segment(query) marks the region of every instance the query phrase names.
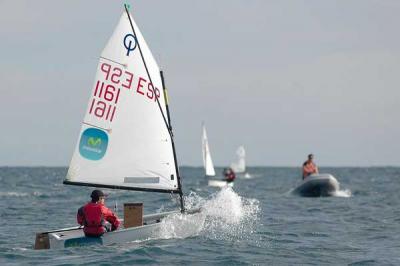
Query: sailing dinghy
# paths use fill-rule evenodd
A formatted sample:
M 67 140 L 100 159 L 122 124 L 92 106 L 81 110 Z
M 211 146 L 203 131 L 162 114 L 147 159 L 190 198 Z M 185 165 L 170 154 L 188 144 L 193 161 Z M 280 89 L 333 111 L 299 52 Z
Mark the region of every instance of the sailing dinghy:
M 312 174 L 304 179 L 297 187 L 292 190 L 292 193 L 295 194 L 306 197 L 317 197 L 334 196 L 337 191 L 339 191 L 339 183 L 333 175 L 327 174 Z
M 243 146 L 239 146 L 236 152 L 237 158 L 238 156 L 238 161 L 231 164 L 231 167 L 235 173 L 245 173 L 246 169 L 245 160 L 245 150 Z
M 247 172 L 246 171 L 246 154 L 244 146 L 239 146 L 236 152 L 237 158 L 238 158 L 237 162 L 235 162 L 231 163 L 231 167 L 236 174 L 238 174 L 239 177 L 247 178 L 251 178 L 251 175 Z
M 205 172 L 205 176 L 207 177 L 211 176 L 215 176 L 215 171 L 213 163 L 211 156 L 210 150 L 208 142 L 207 134 L 204 122 L 202 124 L 202 148 L 203 164 Z
M 76 147 L 64 183 L 71 185 L 154 192 L 174 193 L 180 196 L 180 210 L 148 215 L 137 217 L 140 223 L 128 228 L 125 218 L 122 229 L 107 233 L 97 238 L 85 237 L 81 227 L 73 227 L 39 233 L 36 238 L 35 249 L 45 249 L 62 248 L 95 244 L 105 245 L 152 238 L 157 236 L 161 227 L 160 221 L 169 214 L 182 212 L 192 213 L 199 210 L 185 211 L 181 184 L 176 155 L 165 86 L 163 76 L 139 29 L 125 4 L 125 9 L 115 30 L 101 54 L 94 83 Z
M 202 146 L 203 164 L 205 172 L 205 176 L 208 177 L 212 177 L 216 175 L 213 163 L 211 156 L 207 135 L 206 128 L 204 122 L 202 124 Z M 216 187 L 220 187 L 233 186 L 233 182 L 229 183 L 223 180 L 210 180 L 212 179 L 208 180 L 208 186 Z

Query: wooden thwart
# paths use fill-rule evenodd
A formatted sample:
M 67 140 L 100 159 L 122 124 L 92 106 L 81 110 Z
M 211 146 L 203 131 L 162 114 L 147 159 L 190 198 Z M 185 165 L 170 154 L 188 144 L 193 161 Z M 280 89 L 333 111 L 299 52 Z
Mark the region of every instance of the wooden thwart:
M 124 203 L 124 226 L 125 228 L 141 226 L 143 225 L 143 203 Z
M 38 250 L 41 249 L 49 249 L 50 247 L 49 238 L 48 233 L 37 233 L 36 236 L 35 244 L 34 249 Z

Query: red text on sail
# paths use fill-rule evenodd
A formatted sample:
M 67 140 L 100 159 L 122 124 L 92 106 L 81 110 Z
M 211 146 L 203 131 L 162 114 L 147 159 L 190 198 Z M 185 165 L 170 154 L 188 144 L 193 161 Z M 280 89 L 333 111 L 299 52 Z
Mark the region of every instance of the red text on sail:
M 98 118 L 112 122 L 115 116 L 120 95 L 122 90 L 131 90 L 136 94 L 149 100 L 157 101 L 155 99 L 160 97 L 160 90 L 143 77 L 136 75 L 117 66 L 107 63 L 100 63 L 100 71 L 103 75 L 98 76 L 98 80 L 96 80 L 95 86 L 92 97 L 89 103 L 89 114 L 94 115 Z

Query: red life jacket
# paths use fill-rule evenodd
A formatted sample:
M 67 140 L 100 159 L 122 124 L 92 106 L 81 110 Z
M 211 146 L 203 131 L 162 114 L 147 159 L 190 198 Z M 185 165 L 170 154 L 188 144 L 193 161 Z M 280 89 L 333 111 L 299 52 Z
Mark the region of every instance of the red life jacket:
M 308 176 L 312 174 L 317 173 L 317 166 L 312 162 L 305 162 L 303 166 L 303 179 L 304 179 Z
M 86 205 L 79 209 L 78 214 L 79 216 L 80 214 L 83 219 L 83 223 L 84 227 L 83 230 L 85 234 L 85 235 L 94 236 L 101 236 L 106 231 L 104 225 L 105 225 L 104 218 L 102 212 L 102 205 L 90 202 L 86 204 Z
M 235 176 L 234 172 L 230 172 L 230 173 L 226 175 L 226 180 L 227 182 L 231 182 L 234 181 L 235 177 Z

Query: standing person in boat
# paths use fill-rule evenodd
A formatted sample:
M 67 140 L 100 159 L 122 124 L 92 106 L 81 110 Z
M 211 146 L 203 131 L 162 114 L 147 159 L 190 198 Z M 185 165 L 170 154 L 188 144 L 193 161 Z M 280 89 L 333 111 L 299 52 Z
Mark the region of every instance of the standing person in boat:
M 232 168 L 228 167 L 230 168 L 225 168 L 223 172 L 225 178 L 224 180 L 229 183 L 234 181 L 236 177 L 234 172 Z
M 86 236 L 93 237 L 99 237 L 106 232 L 115 230 L 120 226 L 120 222 L 117 216 L 109 209 L 104 205 L 106 195 L 100 190 L 93 190 L 91 194 L 91 202 L 89 202 L 78 210 L 77 217 L 77 221 L 79 224 L 84 226 L 83 230 Z
M 314 162 L 313 161 L 313 154 L 309 154 L 308 156 L 308 160 L 303 163 L 303 180 L 307 177 L 311 175 L 312 174 L 318 174 L 318 168 Z

